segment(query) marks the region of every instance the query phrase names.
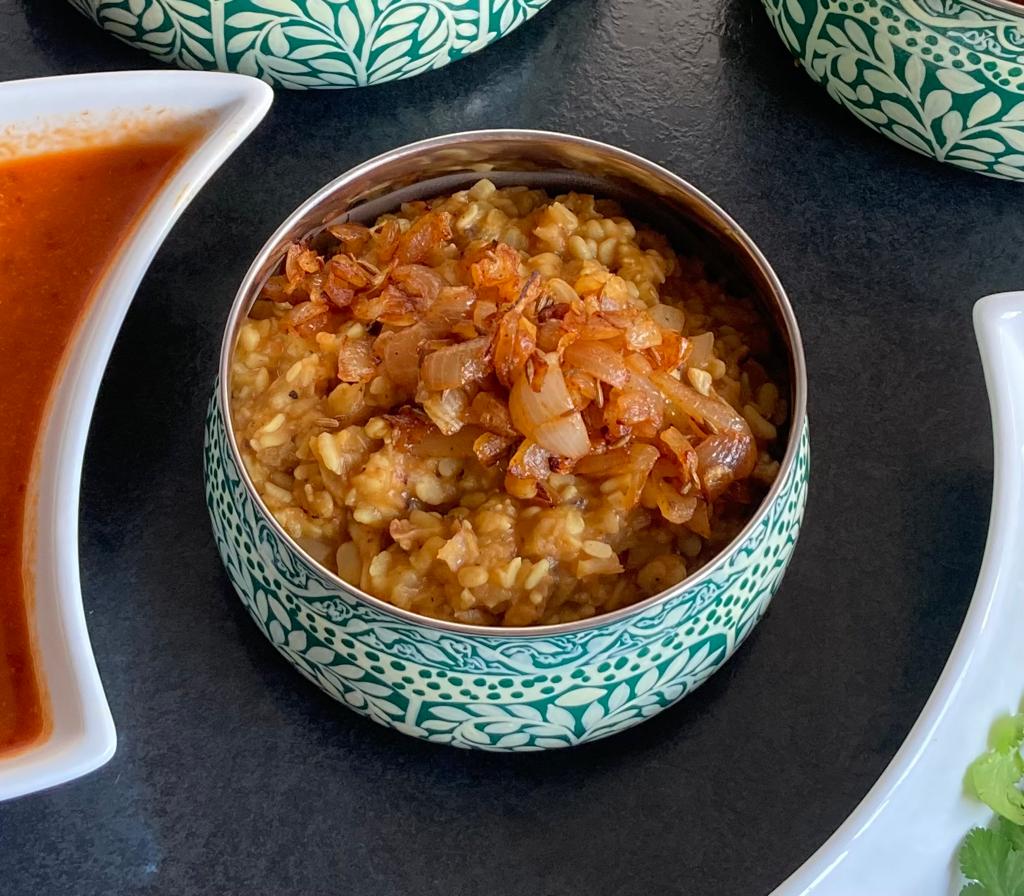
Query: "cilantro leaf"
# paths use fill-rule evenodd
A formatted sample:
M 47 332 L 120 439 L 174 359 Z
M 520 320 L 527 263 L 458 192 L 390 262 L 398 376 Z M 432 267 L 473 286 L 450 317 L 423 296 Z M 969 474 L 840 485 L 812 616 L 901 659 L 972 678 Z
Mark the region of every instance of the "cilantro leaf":
M 1024 852 L 1024 827 L 1012 823 L 1004 818 L 1000 818 L 999 821 L 998 831 L 1010 842 L 1012 849 Z
M 984 828 L 974 828 L 967 834 L 959 854 L 960 867 L 965 877 L 970 880 L 986 882 L 992 879 L 998 872 L 1010 852 L 1010 843 L 996 831 Z
M 994 749 L 1000 752 L 1008 752 L 1020 748 L 1024 742 L 1024 713 L 1011 716 L 1003 716 L 993 725 L 990 737 L 990 741 Z
M 974 828 L 967 836 L 961 848 L 959 856 L 961 870 L 970 883 L 961 891 L 961 896 L 1024 896 L 1024 852 L 1013 850 L 1010 841 L 998 831 L 984 828 Z
M 979 798 L 1002 817 L 1018 825 L 1024 825 L 1024 791 L 1020 790 L 1019 783 L 1024 776 L 1024 758 L 1021 754 L 1021 747 L 1024 742 L 1024 714 L 1001 719 L 993 728 L 992 737 L 993 748 L 976 759 L 968 769 L 968 781 Z

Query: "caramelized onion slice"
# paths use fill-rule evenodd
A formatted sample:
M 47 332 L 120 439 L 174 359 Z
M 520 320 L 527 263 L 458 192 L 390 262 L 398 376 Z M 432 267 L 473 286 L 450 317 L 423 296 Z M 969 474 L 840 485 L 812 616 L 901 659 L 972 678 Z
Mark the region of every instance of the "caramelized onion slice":
M 692 516 L 686 523 L 687 527 L 705 539 L 711 539 L 710 514 L 707 503 L 702 499 L 697 499 L 695 508 Z
M 525 500 L 534 499 L 538 494 L 538 484 L 541 479 L 546 479 L 550 472 L 549 453 L 531 439 L 524 439 L 509 462 L 505 479 L 505 490 L 513 497 Z
M 658 483 L 658 507 L 663 517 L 669 522 L 677 525 L 688 523 L 692 518 L 698 506 L 698 498 L 691 495 L 682 495 L 664 479 Z
M 713 501 L 726 491 L 733 482 L 747 478 L 752 472 L 757 459 L 757 453 L 754 441 L 749 432 L 729 431 L 710 435 L 696 447 L 696 452 L 700 479 L 709 500 Z
M 554 455 L 575 459 L 583 457 L 589 453 L 591 449 L 586 427 L 581 416 L 577 411 L 568 415 L 549 421 L 538 426 L 535 431 L 535 439 L 539 445 Z
M 509 398 L 509 409 L 513 423 L 524 436 L 534 439 L 537 428 L 541 425 L 573 411 L 574 407 L 560 367 L 552 355 L 549 366 L 537 392 L 532 389 L 525 371 L 520 372 L 512 388 Z
M 479 337 L 465 342 L 439 349 L 429 354 L 424 358 L 421 369 L 421 379 L 423 386 L 432 391 L 458 388 L 484 376 L 489 372 L 487 353 L 489 342 L 489 337 Z
M 629 460 L 630 484 L 625 496 L 626 507 L 632 508 L 639 502 L 641 494 L 659 457 L 659 450 L 652 445 L 644 443 L 634 443 L 629 450 Z
M 564 361 L 567 367 L 574 367 L 616 387 L 623 387 L 629 379 L 630 373 L 626 366 L 622 354 L 603 342 L 587 341 L 577 341 L 565 348 Z
M 602 479 L 610 477 L 626 475 L 630 476 L 628 489 L 625 495 L 627 509 L 636 505 L 660 455 L 656 447 L 647 443 L 635 442 L 629 446 L 613 449 L 602 454 L 592 454 L 581 459 L 575 466 L 573 472 L 579 475 Z
M 293 283 L 302 279 L 305 274 L 317 272 L 322 267 L 322 261 L 314 249 L 309 248 L 308 244 L 301 242 L 289 244 L 287 251 L 285 263 L 285 275 L 289 282 Z
M 501 317 L 494 335 L 493 354 L 495 371 L 499 380 L 509 388 L 523 369 L 528 358 L 532 356 L 536 347 L 537 326 L 517 310 L 508 311 Z
M 601 478 L 618 475 L 626 471 L 629 464 L 629 449 L 621 447 L 598 454 L 592 454 L 580 460 L 574 468 L 574 473 L 585 476 Z
M 508 471 L 509 475 L 522 479 L 536 479 L 547 478 L 550 471 L 548 452 L 531 440 L 525 438 L 509 462 Z
M 419 346 L 432 336 L 431 331 L 423 324 L 416 324 L 410 327 L 395 331 L 386 331 L 379 336 L 374 345 L 374 350 L 377 356 L 382 358 L 384 368 L 389 378 L 400 388 L 410 393 L 415 392 L 419 379 Z
M 376 372 L 377 363 L 372 350 L 372 345 L 369 339 L 344 339 L 339 349 L 337 372 L 338 378 L 341 382 L 352 383 L 358 383 L 367 382 L 373 378 Z
M 680 478 L 687 482 L 692 482 L 697 488 L 701 487 L 698 471 L 698 456 L 691 443 L 676 427 L 669 427 L 660 433 L 660 439 L 679 465 Z
M 514 438 L 489 432 L 484 432 L 473 441 L 473 451 L 479 462 L 485 467 L 492 467 L 510 449 L 515 442 Z M 463 431 L 470 428 L 466 427 Z
M 656 372 L 651 375 L 651 380 L 675 408 L 700 423 L 705 424 L 716 432 L 736 431 L 750 436 L 749 428 L 743 417 L 729 404 L 715 395 L 704 396 L 688 385 L 663 372 Z
M 329 306 L 322 303 L 309 301 L 295 306 L 282 318 L 286 324 L 300 336 L 309 337 L 322 330 L 327 326 L 330 320 Z
M 447 212 L 430 212 L 415 220 L 409 228 L 398 240 L 396 255 L 399 265 L 405 265 L 425 262 L 438 250 L 452 238 L 451 215 Z
M 689 338 L 691 350 L 687 360 L 687 364 L 692 367 L 704 368 L 712 356 L 714 344 L 714 334 L 709 331 Z
M 485 434 L 479 428 L 472 426 L 464 426 L 454 434 L 446 435 L 435 427 L 431 427 L 422 433 L 414 443 L 409 446 L 407 450 L 416 457 L 437 459 L 442 458 L 468 459 L 475 456 L 474 443 Z
M 421 403 L 423 409 L 434 424 L 446 435 L 452 435 L 460 431 L 467 421 L 468 415 L 469 400 L 464 388 L 453 388 L 437 392 L 429 392 L 422 398 Z
M 440 291 L 436 299 L 426 311 L 426 320 L 431 323 L 437 323 L 442 328 L 452 325 L 474 313 L 476 303 L 476 296 L 472 289 L 465 287 L 444 286 Z
M 507 437 L 514 437 L 518 434 L 513 424 L 506 404 L 490 392 L 482 391 L 474 397 L 470 410 L 470 420 L 492 433 Z
M 432 311 L 436 305 L 438 297 L 446 285 L 442 277 L 433 269 L 419 264 L 397 265 L 391 275 L 393 280 L 408 294 L 423 298 Z

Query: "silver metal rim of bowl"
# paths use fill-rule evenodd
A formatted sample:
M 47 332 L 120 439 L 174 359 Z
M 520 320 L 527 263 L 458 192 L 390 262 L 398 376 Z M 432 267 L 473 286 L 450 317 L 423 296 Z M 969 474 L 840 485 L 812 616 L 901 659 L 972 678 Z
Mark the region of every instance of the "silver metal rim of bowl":
M 576 632 L 616 622 L 650 608 L 706 581 L 746 540 L 771 509 L 795 463 L 806 418 L 807 375 L 803 348 L 796 318 L 781 282 L 755 243 L 729 215 L 697 188 L 668 170 L 633 153 L 597 141 L 561 133 L 520 129 L 500 129 L 452 133 L 404 145 L 365 161 L 323 186 L 293 211 L 261 248 L 239 287 L 226 324 L 220 354 L 218 393 L 227 432 L 227 444 L 245 487 L 265 521 L 294 552 L 341 591 L 388 614 L 418 625 L 470 636 L 489 637 L 545 637 Z M 540 144 L 636 168 L 672 194 L 704 212 L 716 223 L 716 237 L 728 236 L 763 278 L 780 319 L 776 321 L 787 344 L 791 369 L 793 397 L 789 436 L 776 480 L 749 521 L 725 549 L 704 566 L 668 590 L 617 610 L 568 623 L 520 627 L 478 626 L 429 617 L 403 609 L 359 589 L 316 561 L 300 547 L 265 507 L 242 460 L 231 421 L 229 386 L 231 361 L 239 327 L 267 277 L 284 257 L 280 248 L 294 236 L 296 225 L 316 219 L 316 211 L 330 211 L 310 233 L 322 230 L 328 222 L 339 219 L 347 209 L 330 205 L 335 195 L 349 185 L 371 181 L 385 166 L 437 152 L 466 150 L 483 141 L 525 150 Z M 460 170 L 482 178 L 486 174 L 467 166 Z
M 987 7 L 1014 14 L 1019 17 L 1024 18 L 1024 6 L 1017 0 L 973 0 L 976 5 Z

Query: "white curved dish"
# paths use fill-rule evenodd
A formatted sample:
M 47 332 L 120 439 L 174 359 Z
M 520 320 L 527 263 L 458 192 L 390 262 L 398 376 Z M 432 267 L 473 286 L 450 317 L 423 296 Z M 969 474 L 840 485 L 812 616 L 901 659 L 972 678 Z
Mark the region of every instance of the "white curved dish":
M 197 134 L 189 153 L 140 216 L 99 285 L 69 347 L 47 411 L 36 461 L 34 526 L 25 533 L 33 543 L 27 563 L 34 581 L 29 613 L 37 667 L 49 703 L 51 730 L 39 744 L 0 758 L 0 801 L 66 782 L 99 767 L 111 757 L 116 747 L 115 729 L 90 646 L 82 604 L 78 563 L 78 507 L 80 476 L 87 433 L 99 385 L 121 323 L 145 271 L 175 221 L 205 183 L 266 114 L 273 92 L 259 80 L 235 75 L 171 71 L 92 74 L 11 82 L 0 85 L 0 132 L 45 134 L 25 150 L 32 154 L 72 146 L 89 132 L 109 134 L 112 122 L 156 120 L 172 128 L 186 125 Z
M 975 592 L 957 641 L 936 686 L 908 737 L 877 783 L 843 825 L 800 869 L 775 890 L 771 896 L 861 896 L 880 893 L 889 896 L 929 896 L 959 892 L 956 852 L 969 828 L 987 823 L 993 813 L 963 793 L 963 779 L 969 763 L 986 749 L 989 729 L 1001 714 L 1017 711 L 1024 691 L 1024 662 L 1020 662 L 1024 641 L 1024 603 L 1020 590 L 1024 575 L 1024 334 L 1024 291 L 987 296 L 975 305 L 974 321 L 989 393 L 993 421 L 995 464 L 989 534 Z

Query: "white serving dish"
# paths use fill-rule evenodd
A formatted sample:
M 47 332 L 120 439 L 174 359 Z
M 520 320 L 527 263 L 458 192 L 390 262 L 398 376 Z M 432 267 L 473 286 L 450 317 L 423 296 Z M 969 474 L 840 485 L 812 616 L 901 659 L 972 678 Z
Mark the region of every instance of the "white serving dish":
M 50 706 L 51 731 L 40 743 L 0 758 L 0 801 L 65 782 L 97 768 L 111 758 L 116 746 L 115 730 L 91 650 L 83 610 L 78 567 L 78 500 L 83 453 L 95 399 L 112 346 L 141 278 L 173 224 L 201 187 L 266 114 L 273 92 L 259 80 L 233 75 L 187 72 L 122 72 L 45 78 L 0 84 L 0 130 L 7 145 L 30 133 L 38 136 L 23 141 L 26 155 L 65 148 L 104 130 L 113 121 L 142 122 L 153 116 L 173 127 L 186 122 L 199 130 L 190 154 L 149 204 L 99 286 L 67 352 L 43 428 L 33 487 L 36 508 L 34 524 L 26 533 L 35 540 L 27 561 L 35 581 L 30 615 L 37 665 Z
M 989 730 L 999 716 L 1018 711 L 1024 691 L 1024 601 L 1020 588 L 1024 577 L 1024 388 L 1024 291 L 987 296 L 975 305 L 974 321 L 990 397 L 995 451 L 993 494 L 988 540 L 976 588 L 959 637 L 930 698 L 897 755 L 852 815 L 800 869 L 773 892 L 772 896 L 933 896 L 960 892 L 956 855 L 961 842 L 971 826 L 987 824 L 993 813 L 965 793 L 962 780 L 971 761 L 986 749 Z

